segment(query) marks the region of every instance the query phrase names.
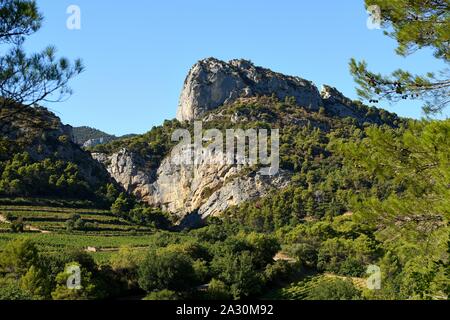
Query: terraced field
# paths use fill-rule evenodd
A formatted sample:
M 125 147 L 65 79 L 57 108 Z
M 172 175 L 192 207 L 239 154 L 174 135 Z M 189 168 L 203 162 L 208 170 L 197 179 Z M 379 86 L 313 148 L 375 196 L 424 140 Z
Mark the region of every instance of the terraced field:
M 310 276 L 298 282 L 293 283 L 286 287 L 273 292 L 266 298 L 270 299 L 293 300 L 303 300 L 307 299 L 307 297 L 311 289 L 313 289 L 319 282 L 331 280 L 331 278 L 328 278 L 322 275 L 317 275 L 315 276 Z
M 82 209 L 60 208 L 33 206 L 0 206 L 0 215 L 9 220 L 13 221 L 21 217 L 25 224 L 44 231 L 56 232 L 61 233 L 66 231 L 66 221 L 71 218 L 74 214 L 78 214 L 84 221 L 93 225 L 87 233 L 114 235 L 118 233 L 128 232 L 143 233 L 151 232 L 150 228 L 143 227 L 134 225 L 123 219 L 113 216 L 109 211 L 92 209 Z
M 352 280 L 356 287 L 362 290 L 365 284 L 365 280 L 361 278 L 350 278 L 342 277 L 331 274 L 321 274 L 319 275 L 310 276 L 298 282 L 293 283 L 286 287 L 278 290 L 272 293 L 266 298 L 270 299 L 293 300 L 306 300 L 311 290 L 316 287 L 319 283 L 330 282 L 337 278 L 344 280 L 344 279 L 348 279 Z
M 127 246 L 142 249 L 148 247 L 152 240 L 153 229 L 134 225 L 123 219 L 113 216 L 109 211 L 92 209 L 78 209 L 37 206 L 9 206 L 1 205 L 0 210 L 0 252 L 7 242 L 20 238 L 28 238 L 34 241 L 43 252 L 50 253 L 55 253 L 63 249 L 79 249 L 89 251 L 97 261 L 107 259 L 122 246 Z M 82 220 L 94 226 L 86 231 L 67 231 L 66 222 L 75 214 L 79 215 Z M 22 217 L 25 227 L 25 233 L 11 233 L 10 222 Z

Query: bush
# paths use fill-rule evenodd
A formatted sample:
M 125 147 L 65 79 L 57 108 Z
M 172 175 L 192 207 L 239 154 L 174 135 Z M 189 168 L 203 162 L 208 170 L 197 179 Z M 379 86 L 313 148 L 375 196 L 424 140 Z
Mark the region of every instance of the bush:
M 121 193 L 119 196 L 112 205 L 111 208 L 111 212 L 116 215 L 121 216 L 126 215 L 131 209 L 132 208 L 132 204 L 130 200 L 125 193 Z
M 267 264 L 273 263 L 273 259 L 277 253 L 281 250 L 281 247 L 277 240 L 273 237 L 264 234 L 252 233 L 246 236 L 246 240 L 252 248 L 252 254 L 254 262 L 258 268 L 265 268 Z
M 315 267 L 317 263 L 317 248 L 314 246 L 310 244 L 306 243 L 300 243 L 292 246 L 289 251 L 300 263 L 302 266 L 309 267 Z
M 178 294 L 176 292 L 164 289 L 164 290 L 153 292 L 147 295 L 144 299 L 145 300 L 165 301 L 170 301 L 179 300 L 180 298 Z
M 273 264 L 267 266 L 264 272 L 264 276 L 266 280 L 266 282 L 272 284 L 278 281 L 286 281 L 290 279 L 294 273 L 297 267 L 299 268 L 298 264 L 292 264 L 287 261 L 280 260 L 282 261 L 277 261 Z
M 264 278 L 255 266 L 251 253 L 248 251 L 244 251 L 237 254 L 228 253 L 223 256 L 218 256 L 213 259 L 212 264 L 212 270 L 216 273 L 218 278 L 230 287 L 230 291 L 234 299 L 240 299 L 256 295 L 260 293 L 262 288 L 264 285 Z
M 123 282 L 126 282 L 128 288 L 131 289 L 138 288 L 138 272 L 139 266 L 142 262 L 144 257 L 142 253 L 137 250 L 134 250 L 129 247 L 121 247 L 118 253 L 112 256 L 110 260 L 110 265 L 114 272 L 120 276 Z
M 29 240 L 24 239 L 13 241 L 8 243 L 0 254 L 0 274 L 4 273 L 8 274 L 17 278 L 26 274 L 30 267 L 39 263 L 39 256 L 38 251 L 34 243 Z
M 0 277 L 0 301 L 3 300 L 11 301 L 12 300 L 32 300 L 33 296 L 25 291 L 21 289 L 17 281 L 15 281 L 8 279 L 1 279 Z
M 22 276 L 19 283 L 21 289 L 29 295 L 33 297 L 33 300 L 43 300 L 48 298 L 51 291 L 51 283 L 47 277 L 44 271 L 39 267 L 31 266 L 26 274 Z
M 75 230 L 80 231 L 84 231 L 89 228 L 88 227 L 87 223 L 83 220 L 79 214 L 73 214 L 66 222 L 66 228 L 68 232 Z
M 124 217 L 139 225 L 145 226 L 149 226 L 154 227 L 160 229 L 168 229 L 171 225 L 171 221 L 169 220 L 169 216 L 160 210 L 155 208 L 150 208 L 143 205 L 139 204 L 129 211 L 129 213 Z M 117 214 L 118 209 L 114 209 L 113 213 Z
M 25 228 L 25 223 L 24 225 L 23 219 L 24 218 L 20 217 L 18 219 L 12 222 L 10 226 L 11 232 L 16 233 L 23 233 Z
M 156 253 L 155 251 L 151 251 L 144 260 L 139 270 L 139 284 L 142 289 L 148 292 L 166 289 L 179 292 L 187 291 L 193 288 L 196 284 L 196 278 L 195 271 L 192 264 L 192 260 L 186 255 L 175 252 Z
M 319 249 L 317 266 L 319 270 L 327 271 L 347 276 L 361 276 L 364 274 L 365 268 L 372 260 L 375 254 L 375 247 L 372 240 L 364 235 L 362 235 L 355 240 L 340 238 L 334 238 L 324 241 Z
M 88 300 L 97 298 L 96 293 L 97 288 L 91 272 L 81 266 L 79 263 L 74 262 L 66 264 L 64 271 L 59 273 L 56 278 L 56 282 L 57 284 L 55 290 L 51 293 L 53 300 Z M 78 267 L 80 271 L 80 279 L 81 281 L 79 289 L 74 289 L 68 288 L 67 283 L 72 274 L 69 270 L 68 267 Z
M 205 298 L 209 300 L 227 300 L 231 299 L 230 290 L 230 288 L 226 286 L 226 284 L 219 280 L 213 279 L 212 279 L 208 285 L 208 288 L 206 293 Z

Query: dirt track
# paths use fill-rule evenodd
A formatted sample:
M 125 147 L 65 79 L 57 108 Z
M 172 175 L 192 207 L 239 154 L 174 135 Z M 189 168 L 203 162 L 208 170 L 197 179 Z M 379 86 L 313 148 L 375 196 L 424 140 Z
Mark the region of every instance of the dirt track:
M 36 227 L 34 227 L 30 225 L 26 225 L 25 224 L 24 229 L 31 232 L 41 232 L 39 233 L 48 234 L 52 232 L 48 231 L 42 230 Z M 7 224 L 11 224 L 11 222 L 7 220 L 5 216 L 1 214 L 0 215 L 0 222 L 3 223 Z

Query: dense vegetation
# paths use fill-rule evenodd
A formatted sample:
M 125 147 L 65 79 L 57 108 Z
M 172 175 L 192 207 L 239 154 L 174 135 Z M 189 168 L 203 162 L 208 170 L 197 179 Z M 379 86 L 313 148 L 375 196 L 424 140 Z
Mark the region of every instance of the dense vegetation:
M 265 199 L 228 210 L 229 219 L 259 231 L 276 232 L 287 250 L 301 261 L 317 270 L 345 276 L 362 277 L 368 265 L 377 264 L 381 267 L 384 285 L 381 290 L 368 293 L 369 298 L 398 299 L 436 299 L 448 296 L 450 282 L 448 272 L 449 231 L 448 222 L 450 211 L 449 177 L 450 167 L 450 147 L 448 139 L 450 132 L 450 120 L 442 121 L 417 121 L 398 128 L 380 127 L 369 127 L 347 137 L 328 135 L 326 148 L 332 156 L 327 159 L 319 154 L 320 164 L 294 176 L 292 186 Z
M 170 228 L 170 217 L 153 208 L 147 208 L 109 185 L 111 211 L 92 216 L 86 212 L 74 213 L 70 210 L 51 223 L 45 222 L 48 213 L 22 213 L 18 210 L 9 210 L 8 218 L 14 220 L 23 217 L 22 223 L 49 229 L 58 233 L 29 235 L 43 259 L 55 259 L 54 245 L 73 250 L 85 250 L 92 243 L 104 243 L 106 251 L 94 253 L 97 263 L 91 261 L 86 269 L 89 291 L 81 291 L 75 296 L 67 294 L 61 285 L 67 260 L 59 265 L 57 281 L 46 279 L 49 289 L 38 298 L 102 298 L 134 294 L 148 294 L 147 299 L 176 299 L 193 297 L 212 299 L 256 297 L 350 299 L 435 299 L 448 297 L 448 222 L 449 144 L 449 121 L 400 121 L 383 126 L 332 117 L 321 111 L 317 113 L 308 112 L 288 101 L 280 102 L 269 97 L 250 101 L 242 101 L 231 107 L 219 110 L 214 118 L 204 127 L 227 125 L 226 119 L 231 114 L 240 116 L 242 126 L 281 126 L 281 168 L 292 173 L 292 183 L 288 188 L 273 192 L 269 197 L 228 209 L 221 220 L 211 219 L 206 227 L 188 232 L 170 233 L 145 228 Z M 121 142 L 139 149 L 139 144 L 152 145 L 152 141 L 166 141 L 165 148 L 170 149 L 168 138 L 172 129 L 182 125 L 175 122 L 166 122 L 165 126 L 154 129 L 145 136 L 128 139 Z M 4 271 L 5 288 L 23 288 L 18 291 L 2 293 L 6 298 L 31 296 L 20 284 L 26 273 L 12 276 Z M 367 266 L 375 264 L 381 267 L 383 285 L 381 290 L 366 290 L 365 282 Z M 102 228 L 115 235 L 106 243 L 102 237 Z M 17 239 L 20 235 L 6 233 L 3 241 Z M 120 228 L 112 227 L 113 219 L 123 219 Z M 108 289 L 97 282 L 108 276 Z M 118 141 L 97 148 L 120 147 Z M 35 263 L 31 272 L 39 274 L 40 263 Z M 281 252 L 287 258 L 274 261 L 273 257 Z M 69 262 L 79 264 L 84 271 L 81 258 Z M 140 224 L 142 229 L 131 227 Z
M 206 228 L 187 234 L 159 233 L 145 238 L 146 250 L 123 247 L 108 260 L 98 264 L 86 253 L 75 250 L 56 253 L 40 249 L 30 240 L 19 239 L 6 245 L 0 254 L 0 270 L 2 285 L 0 291 L 0 298 L 5 299 L 25 298 L 40 299 L 97 299 L 132 293 L 150 294 L 149 299 L 169 295 L 173 298 L 199 297 L 204 298 L 242 298 L 258 295 L 280 275 L 292 273 L 293 267 L 280 263 L 275 263 L 272 258 L 280 248 L 274 237 L 261 234 L 240 232 L 236 230 L 228 230 L 224 225 L 214 224 Z M 65 265 L 76 264 L 82 269 L 82 290 L 69 290 L 64 285 L 68 275 L 64 273 Z M 210 283 L 205 292 L 197 288 L 206 283 Z
M 144 167 L 149 170 L 153 169 L 156 170 L 164 158 L 176 144 L 176 142 L 172 142 L 172 132 L 177 129 L 182 128 L 189 128 L 189 125 L 185 124 L 181 124 L 175 120 L 170 121 L 166 120 L 163 125 L 154 127 L 148 132 L 142 135 L 140 135 L 113 141 L 109 143 L 95 146 L 89 149 L 89 151 L 94 152 L 109 154 L 116 152 L 123 148 L 125 148 L 140 158 L 144 164 Z
M 25 108 L 19 113 L 10 117 L 9 121 L 0 121 L 0 123 L 4 129 L 0 134 L 0 197 L 58 197 L 62 198 L 91 200 L 107 206 L 109 201 L 107 193 L 107 186 L 111 181 L 105 169 L 93 160 L 89 154 L 81 149 L 71 141 L 66 128 L 62 126 L 58 118 L 43 108 Z M 20 107 L 0 109 L 0 115 L 10 112 Z
M 105 209 L 110 209 L 113 215 L 137 226 L 156 227 L 167 229 L 171 227 L 172 223 L 167 215 L 160 210 L 146 207 L 131 196 L 125 194 L 121 188 L 110 177 L 105 168 L 92 158 L 90 154 L 71 141 L 67 128 L 62 125 L 57 117 L 43 108 L 24 108 L 9 121 L 0 121 L 5 129 L 0 135 L 0 203 L 9 204 L 37 204 L 80 208 L 91 207 Z M 67 222 L 69 229 L 95 229 L 95 225 L 86 222 L 82 219 L 74 217 L 72 223 Z M 1 108 L 0 115 L 5 110 Z

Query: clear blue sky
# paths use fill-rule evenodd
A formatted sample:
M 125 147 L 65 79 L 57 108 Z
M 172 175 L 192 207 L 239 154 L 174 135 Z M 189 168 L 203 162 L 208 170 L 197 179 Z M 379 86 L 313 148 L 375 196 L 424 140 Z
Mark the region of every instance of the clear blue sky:
M 348 62 L 351 57 L 368 60 L 371 69 L 388 72 L 402 66 L 418 73 L 441 69 L 442 64 L 432 58 L 430 51 L 426 50 L 405 59 L 394 54 L 395 42 L 382 34 L 382 30 L 369 30 L 366 26 L 367 15 L 362 0 L 329 1 L 283 0 L 272 1 L 262 0 L 189 0 L 135 0 L 121 1 L 99 0 L 36 0 L 45 17 L 44 27 L 27 41 L 26 48 L 31 51 L 39 50 L 50 44 L 55 45 L 60 55 L 72 58 L 82 57 L 87 70 L 71 83 L 75 94 L 66 102 L 46 105 L 60 116 L 64 122 L 75 126 L 84 125 L 92 126 L 113 134 L 142 133 L 168 119 L 174 118 L 183 81 L 190 67 L 198 60 L 212 56 L 225 60 L 236 58 L 250 59 L 256 64 L 287 74 L 296 75 L 315 82 L 320 87 L 323 83 L 335 86 L 351 98 L 356 98 L 353 80 L 348 71 Z M 66 29 L 67 7 L 73 3 L 81 8 L 82 30 L 70 30 Z M 380 105 L 403 116 L 422 117 L 419 104 L 404 103 L 396 106 Z

